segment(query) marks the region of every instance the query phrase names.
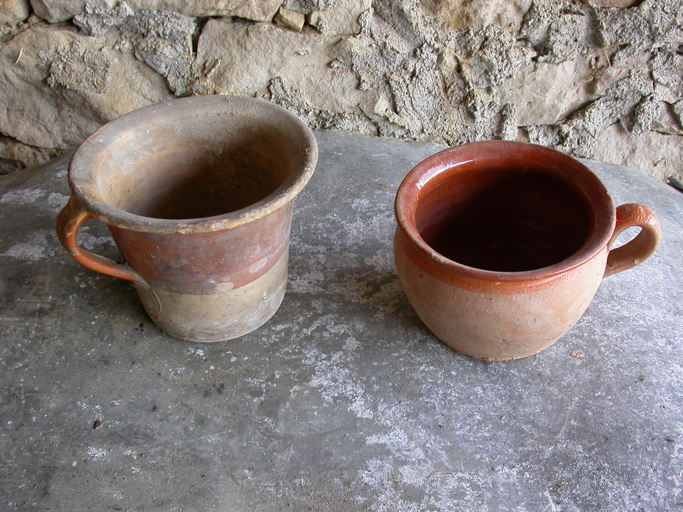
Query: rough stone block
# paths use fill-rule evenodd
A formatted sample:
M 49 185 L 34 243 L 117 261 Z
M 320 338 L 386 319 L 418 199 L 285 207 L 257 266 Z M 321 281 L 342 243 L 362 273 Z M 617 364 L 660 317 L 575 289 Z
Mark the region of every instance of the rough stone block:
M 480 1 L 464 0 L 432 0 L 424 2 L 425 7 L 431 14 L 440 17 L 449 28 L 456 30 L 461 30 L 465 29 L 478 30 L 490 24 L 496 24 L 504 28 L 518 29 L 521 25 L 525 14 L 531 6 L 531 0 L 484 0 Z
M 143 10 L 148 10 L 152 11 L 165 10 L 196 17 L 219 16 L 229 17 L 234 16 L 255 21 L 271 21 L 282 3 L 283 0 L 197 0 L 188 2 L 184 0 L 128 0 L 129 5 L 134 11 Z
M 313 11 L 328 10 L 333 9 L 338 3 L 342 5 L 347 3 L 347 1 L 338 2 L 338 0 L 286 0 L 283 4 L 284 8 L 306 14 Z
M 0 136 L 0 175 L 7 174 L 26 167 L 32 167 L 48 161 L 60 154 L 62 150 L 39 148 L 21 143 L 12 138 Z
M 0 25 L 5 24 L 13 24 L 27 19 L 31 13 L 30 8 L 29 0 L 5 0 L 0 3 Z
M 586 0 L 586 3 L 600 7 L 611 7 L 626 8 L 634 6 L 640 3 L 641 0 Z
M 35 15 L 50 23 L 57 23 L 68 20 L 84 11 L 86 3 L 95 8 L 113 9 L 119 1 L 116 0 L 31 0 L 31 6 Z
M 14 107 L 0 114 L 0 130 L 31 146 L 65 147 L 115 114 L 113 95 L 121 76 L 135 77 L 138 69 L 150 83 L 161 84 L 159 73 L 176 95 L 225 93 L 264 97 L 293 111 L 313 127 L 351 129 L 369 133 L 459 144 L 481 139 L 525 137 L 578 156 L 614 158 L 601 147 L 603 133 L 608 130 L 618 146 L 636 139 L 664 141 L 666 148 L 681 140 L 683 111 L 683 7 L 679 0 L 586 0 L 582 2 L 556 2 L 549 0 L 383 0 L 199 0 L 191 3 L 178 0 L 94 0 L 32 0 L 34 13 L 52 23 L 72 18 L 83 34 L 99 36 L 83 46 L 74 31 L 61 26 L 61 39 L 36 42 L 13 27 L 2 36 L 9 41 L 1 51 L 0 94 L 7 90 L 7 104 Z M 660 158 L 651 144 L 643 142 L 637 155 L 643 158 Z M 121 100 L 136 105 L 160 96 L 156 93 L 143 94 L 145 100 Z M 34 103 L 49 111 L 39 116 L 27 110 Z M 655 160 L 645 163 L 613 161 L 640 168 L 654 165 Z M 662 165 L 671 170 L 678 160 L 667 156 Z M 69 122 L 59 121 L 55 112 L 68 111 Z M 3 6 L 19 5 L 23 0 L 8 0 Z M 196 17 L 214 17 L 203 26 Z M 33 27 L 28 33 L 45 33 Z
M 80 28 L 85 35 L 90 35 L 97 36 L 105 34 L 111 27 L 117 27 L 125 23 L 128 18 L 135 14 L 125 1 L 113 9 L 92 6 L 91 4 L 86 4 L 84 12 L 78 15 L 73 18 L 73 23 Z
M 72 149 L 104 123 L 135 109 L 167 99 L 171 96 L 162 78 L 147 66 L 137 61 L 133 55 L 120 53 L 112 48 L 116 40 L 83 36 L 68 28 L 41 24 L 29 28 L 4 45 L 0 51 L 0 94 L 8 108 L 0 109 L 0 131 L 22 143 L 40 148 L 59 149 Z
M 354 35 L 359 33 L 361 29 L 359 18 L 362 13 L 368 11 L 372 6 L 372 0 L 348 0 L 347 2 L 341 3 L 331 9 L 324 11 L 315 10 L 310 12 L 307 16 L 308 23 L 316 28 L 322 33 L 326 35 Z
M 189 16 L 234 16 L 257 21 L 271 21 L 281 4 L 283 0 L 198 0 L 190 2 L 182 0 L 128 0 L 128 4 L 134 11 L 145 10 L 153 11 L 164 10 L 175 12 Z M 83 12 L 87 3 L 92 8 L 114 9 L 119 2 L 118 0 L 32 0 L 31 4 L 36 15 L 50 23 L 58 23 L 69 19 Z
M 614 123 L 605 129 L 599 134 L 595 148 L 590 156 L 592 160 L 615 163 L 621 165 L 628 165 L 629 167 L 663 180 L 672 175 L 680 175 L 683 168 L 683 146 L 680 136 L 660 133 L 655 131 L 647 131 L 637 134 L 628 131 L 619 123 Z
M 280 7 L 274 19 L 277 24 L 295 31 L 301 32 L 305 23 L 305 16 L 298 12 Z
M 199 73 L 197 86 L 203 84 L 204 90 L 251 96 L 258 95 L 269 96 L 269 85 L 274 78 L 280 77 L 290 84 L 295 84 L 299 97 L 314 108 L 335 112 L 357 112 L 357 106 L 362 95 L 357 89 L 357 79 L 350 70 L 336 69 L 329 66 L 337 39 L 308 33 L 298 33 L 267 24 L 250 25 L 223 20 L 209 20 L 199 39 L 197 55 L 194 67 Z

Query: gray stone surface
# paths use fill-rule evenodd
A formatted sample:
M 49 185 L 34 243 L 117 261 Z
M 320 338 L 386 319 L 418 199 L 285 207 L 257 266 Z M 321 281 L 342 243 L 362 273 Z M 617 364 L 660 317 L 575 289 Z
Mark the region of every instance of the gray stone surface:
M 506 363 L 487 363 L 459 355 L 435 340 L 414 314 L 395 275 L 392 256 L 393 198 L 399 183 L 414 164 L 440 149 L 436 146 L 321 131 L 319 169 L 295 204 L 288 292 L 276 316 L 258 331 L 232 342 L 205 345 L 182 342 L 161 333 L 146 316 L 131 285 L 83 269 L 60 248 L 54 232 L 55 217 L 68 198 L 65 158 L 42 169 L 21 171 L 0 178 L 0 333 L 0 507 L 4 510 L 45 510 L 370 511 L 629 510 L 668 511 L 679 509 L 683 465 L 683 195 L 655 179 L 612 165 L 589 164 L 611 190 L 617 204 L 636 201 L 652 207 L 662 221 L 663 241 L 656 255 L 640 267 L 604 280 L 588 312 L 568 334 L 539 356 Z M 84 248 L 115 257 L 117 252 L 102 225 L 87 223 L 80 239 Z
M 142 62 L 167 79 L 169 86 L 177 95 L 186 95 L 185 86 L 188 81 L 193 58 L 192 39 L 197 27 L 197 19 L 170 11 L 139 11 L 134 16 L 126 17 L 121 29 L 122 35 L 132 43 L 135 57 Z
M 82 12 L 88 2 L 91 6 L 110 9 L 115 7 L 117 0 L 95 0 L 91 1 L 85 0 L 31 0 L 31 7 L 35 15 L 50 23 L 57 23 L 65 21 Z
M 452 30 L 473 29 L 480 29 L 489 24 L 495 24 L 506 29 L 511 28 L 517 30 L 521 26 L 524 16 L 532 4 L 532 0 L 479 0 L 475 2 L 468 0 L 424 0 L 420 2 L 434 15 L 439 16 Z
M 287 9 L 295 10 L 298 12 L 305 14 L 315 11 L 322 11 L 332 9 L 338 4 L 338 0 L 284 0 L 283 6 Z
M 84 11 L 73 18 L 73 23 L 86 35 L 97 36 L 104 35 L 110 28 L 121 26 L 126 22 L 128 18 L 134 16 L 134 12 L 125 1 L 123 1 L 112 9 L 104 7 L 99 7 L 89 3 L 85 5 Z

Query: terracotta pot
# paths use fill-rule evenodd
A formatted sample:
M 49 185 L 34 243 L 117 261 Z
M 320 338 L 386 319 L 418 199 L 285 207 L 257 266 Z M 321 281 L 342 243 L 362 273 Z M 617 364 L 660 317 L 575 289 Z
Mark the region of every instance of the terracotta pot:
M 291 113 L 266 101 L 230 96 L 207 96 L 180 99 L 138 110 L 104 126 L 85 141 L 75 153 L 68 172 L 72 198 L 58 217 L 57 230 L 61 243 L 78 262 L 93 270 L 133 282 L 149 315 L 156 324 L 171 335 L 191 341 L 218 341 L 239 337 L 261 326 L 273 315 L 281 303 L 286 287 L 292 201 L 312 176 L 317 160 L 317 146 L 311 131 Z M 122 265 L 79 248 L 76 236 L 79 226 L 92 217 L 106 224 L 127 263 Z
M 588 307 L 603 277 L 628 269 L 645 261 L 657 248 L 661 235 L 656 215 L 642 205 L 628 204 L 615 208 L 607 189 L 587 167 L 568 156 L 544 147 L 513 142 L 494 141 L 469 144 L 441 152 L 422 162 L 409 173 L 398 190 L 395 205 L 397 224 L 394 246 L 395 260 L 399 277 L 409 300 L 423 322 L 446 345 L 464 354 L 487 360 L 506 360 L 526 357 L 544 350 L 568 331 Z M 636 238 L 620 248 L 609 251 L 617 236 L 632 225 L 643 228 Z

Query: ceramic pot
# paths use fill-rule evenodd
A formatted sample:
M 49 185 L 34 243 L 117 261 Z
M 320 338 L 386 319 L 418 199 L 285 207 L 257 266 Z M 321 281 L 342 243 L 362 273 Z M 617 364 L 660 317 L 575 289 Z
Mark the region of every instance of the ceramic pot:
M 180 99 L 140 109 L 102 127 L 79 147 L 71 162 L 69 172 L 71 199 L 58 218 L 57 231 L 61 243 L 76 260 L 92 270 L 133 282 L 150 317 L 163 330 L 176 337 L 193 341 L 221 341 L 241 336 L 263 325 L 278 309 L 286 288 L 292 201 L 310 179 L 317 161 L 317 145 L 311 132 L 294 114 L 263 100 L 230 96 L 206 96 Z M 119 264 L 78 247 L 76 234 L 80 226 L 91 217 L 106 224 L 127 263 Z
M 409 173 L 398 190 L 395 205 L 397 224 L 394 251 L 398 275 L 408 298 L 418 315 L 436 337 L 453 349 L 476 358 L 491 360 L 508 360 L 526 357 L 544 350 L 568 331 L 586 310 L 603 278 L 642 263 L 656 250 L 661 236 L 657 216 L 644 206 L 629 203 L 616 208 L 605 186 L 586 166 L 566 155 L 544 147 L 514 142 L 493 141 L 469 144 L 441 152 L 422 162 Z M 642 228 L 637 237 L 620 248 L 610 250 L 618 235 L 632 225 Z

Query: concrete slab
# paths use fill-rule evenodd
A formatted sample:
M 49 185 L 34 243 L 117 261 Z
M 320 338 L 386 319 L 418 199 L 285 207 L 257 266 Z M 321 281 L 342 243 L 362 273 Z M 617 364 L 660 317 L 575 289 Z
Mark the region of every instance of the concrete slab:
M 642 266 L 604 281 L 590 309 L 569 334 L 538 356 L 506 363 L 485 363 L 455 353 L 432 337 L 410 308 L 395 274 L 392 255 L 393 199 L 399 183 L 412 166 L 441 147 L 332 132 L 317 133 L 320 149 L 319 169 L 295 203 L 289 288 L 276 317 L 256 332 L 231 342 L 203 345 L 179 341 L 159 331 L 147 317 L 131 284 L 84 270 L 61 249 L 54 231 L 55 216 L 68 198 L 66 160 L 0 178 L 0 510 L 89 510 L 326 511 L 673 510 L 683 508 L 683 194 L 652 178 L 614 165 L 590 164 L 612 192 L 616 203 L 640 202 L 654 209 L 662 222 L 663 242 L 657 254 Z M 114 258 L 118 254 L 105 229 L 91 220 L 81 238 L 82 246 Z

